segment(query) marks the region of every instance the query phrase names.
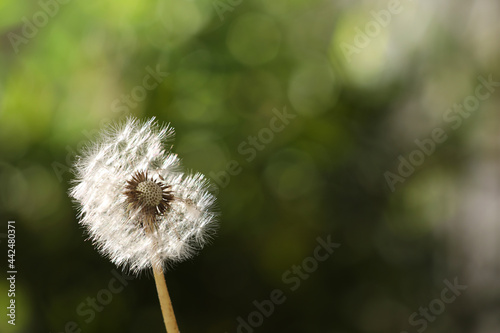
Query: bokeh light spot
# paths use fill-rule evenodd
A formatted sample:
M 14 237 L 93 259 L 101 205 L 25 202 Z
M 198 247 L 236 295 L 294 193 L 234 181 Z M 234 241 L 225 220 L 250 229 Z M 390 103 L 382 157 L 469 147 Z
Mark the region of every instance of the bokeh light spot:
M 270 61 L 276 57 L 281 43 L 281 34 L 275 22 L 270 18 L 260 14 L 250 13 L 241 17 L 231 26 L 227 40 L 227 45 L 233 57 L 245 65 L 259 65 Z

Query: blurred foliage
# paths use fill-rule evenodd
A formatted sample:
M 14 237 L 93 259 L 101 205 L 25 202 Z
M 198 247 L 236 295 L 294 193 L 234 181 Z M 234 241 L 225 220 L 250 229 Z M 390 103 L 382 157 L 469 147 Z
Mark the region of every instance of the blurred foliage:
M 498 3 L 492 0 L 470 2 L 443 1 L 439 2 L 401 1 L 399 11 L 384 19 L 380 11 L 389 12 L 392 1 L 270 1 L 188 0 L 141 2 L 5 1 L 0 4 L 0 231 L 5 233 L 7 220 L 17 221 L 17 327 L 6 324 L 5 314 L 0 322 L 1 332 L 64 332 L 72 320 L 84 332 L 162 332 L 163 326 L 152 276 L 148 272 L 133 280 L 90 320 L 78 312 L 78 307 L 107 287 L 115 268 L 94 250 L 76 219 L 76 208 L 66 194 L 72 178 L 70 170 L 75 154 L 101 128 L 128 115 L 157 118 L 174 126 L 177 134 L 173 149 L 183 159 L 185 167 L 208 174 L 218 186 L 220 228 L 216 239 L 193 260 L 175 266 L 165 275 L 182 332 L 237 332 L 238 316 L 246 319 L 256 308 L 252 302 L 267 300 L 274 289 L 284 290 L 286 298 L 255 332 L 417 332 L 408 320 L 411 314 L 440 295 L 444 279 L 458 278 L 470 288 L 430 324 L 425 332 L 498 332 L 498 317 L 500 289 L 494 278 L 484 281 L 478 276 L 495 271 L 486 265 L 476 269 L 474 253 L 490 253 L 498 273 L 498 217 L 493 194 L 498 199 L 498 164 L 498 92 L 494 92 L 455 129 L 444 117 L 448 109 L 474 93 L 480 76 L 500 81 Z M 393 193 L 385 178 L 386 171 L 397 173 L 401 155 L 406 159 L 417 147 L 414 140 L 426 140 L 435 128 L 442 128 L 448 137 L 404 182 L 396 183 Z M 293 291 L 282 275 L 314 253 L 318 237 L 328 237 L 342 245 Z M 271 131 L 274 117 L 285 110 L 293 116 L 281 131 Z M 0 279 L 0 303 L 5 310 L 7 281 Z M 149 76 L 156 78 L 157 85 L 149 90 L 143 82 Z M 465 226 L 490 220 L 468 234 Z M 490 192 L 474 185 L 490 183 Z M 346 45 L 357 49 L 346 55 Z M 259 138 L 253 149 L 252 137 Z

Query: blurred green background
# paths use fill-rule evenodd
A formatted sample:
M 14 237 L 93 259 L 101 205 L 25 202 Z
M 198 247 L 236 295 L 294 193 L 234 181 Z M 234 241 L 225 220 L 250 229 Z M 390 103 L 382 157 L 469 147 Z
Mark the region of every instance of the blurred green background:
M 0 264 L 0 332 L 164 332 L 152 274 L 147 272 L 127 283 L 123 290 L 106 298 L 115 267 L 97 253 L 77 222 L 75 207 L 67 195 L 75 153 L 103 126 L 131 114 L 142 119 L 153 116 L 176 127 L 175 151 L 183 160 L 185 168 L 203 172 L 216 183 L 221 220 L 217 238 L 194 259 L 174 266 L 166 276 L 181 332 L 340 332 L 469 332 L 500 332 L 500 236 L 499 215 L 500 184 L 499 123 L 500 84 L 499 3 L 493 0 L 463 1 L 267 1 L 261 0 L 59 1 L 2 1 L 0 5 Z M 7 324 L 7 220 L 16 220 L 16 326 Z M 276 288 L 287 298 L 267 317 L 256 313 L 254 301 L 264 302 Z M 341 245 L 323 262 L 311 261 L 319 237 L 328 238 Z M 443 302 L 443 291 L 456 280 L 467 288 L 450 303 Z M 291 117 L 279 132 L 280 122 L 272 119 L 285 110 Z M 88 298 L 97 298 L 96 310 L 82 316 L 82 309 L 89 311 Z M 310 272 L 307 276 L 292 270 L 303 263 Z M 292 275 L 301 285 L 292 291 Z M 419 311 L 430 306 L 429 318 Z

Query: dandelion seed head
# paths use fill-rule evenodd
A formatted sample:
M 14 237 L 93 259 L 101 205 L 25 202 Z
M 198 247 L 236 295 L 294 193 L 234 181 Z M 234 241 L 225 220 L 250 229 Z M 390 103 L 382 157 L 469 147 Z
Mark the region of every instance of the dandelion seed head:
M 171 127 L 158 125 L 154 118 L 142 123 L 133 118 L 127 118 L 126 122 L 104 129 L 94 143 L 90 143 L 77 158 L 74 166 L 75 180 L 69 194 L 79 206 L 79 223 L 84 226 L 96 248 L 118 266 L 126 267 L 136 273 L 151 266 L 164 267 L 165 262 L 178 262 L 191 257 L 210 239 L 215 227 L 216 214 L 213 209 L 216 200 L 209 190 L 210 184 L 202 174 L 187 174 L 181 171 L 179 157 L 168 149 L 175 133 Z

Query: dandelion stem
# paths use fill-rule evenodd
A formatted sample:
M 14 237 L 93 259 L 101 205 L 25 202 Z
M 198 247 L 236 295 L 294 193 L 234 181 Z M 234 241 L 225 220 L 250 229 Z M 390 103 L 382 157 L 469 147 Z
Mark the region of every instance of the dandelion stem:
M 179 333 L 179 331 L 170 298 L 164 276 L 163 271 L 155 265 L 153 265 L 153 271 L 157 290 L 162 312 L 165 325 L 166 329 L 168 333 Z

